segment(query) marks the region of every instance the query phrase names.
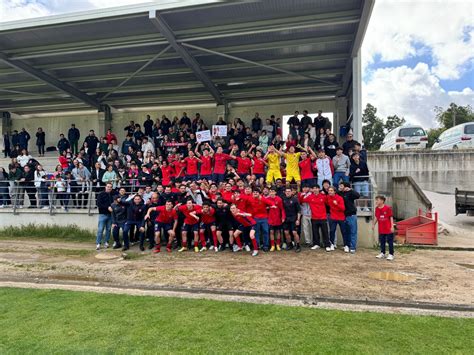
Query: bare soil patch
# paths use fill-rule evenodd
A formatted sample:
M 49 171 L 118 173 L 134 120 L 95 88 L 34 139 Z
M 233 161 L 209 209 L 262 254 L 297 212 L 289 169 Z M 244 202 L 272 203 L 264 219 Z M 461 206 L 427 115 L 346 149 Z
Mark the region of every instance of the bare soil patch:
M 376 250 L 360 250 L 354 255 L 344 253 L 340 250 L 330 253 L 305 249 L 302 253 L 286 252 L 264 253 L 253 259 L 249 253 L 212 252 L 198 253 L 191 252 L 154 255 L 149 251 L 142 253 L 133 247 L 128 258 L 124 259 L 121 252 L 110 250 L 94 251 L 92 245 L 70 243 L 14 241 L 2 240 L 0 244 L 0 275 L 3 279 L 24 277 L 50 280 L 91 281 L 106 285 L 148 285 L 172 287 L 191 287 L 224 290 L 234 290 L 330 297 L 474 305 L 474 270 L 463 265 L 472 265 L 474 252 L 465 251 L 421 250 L 397 254 L 394 262 L 375 259 Z

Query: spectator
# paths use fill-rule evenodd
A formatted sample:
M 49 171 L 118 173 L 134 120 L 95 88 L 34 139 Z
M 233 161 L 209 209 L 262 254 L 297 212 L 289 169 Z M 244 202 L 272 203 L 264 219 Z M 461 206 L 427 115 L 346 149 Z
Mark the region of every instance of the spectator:
M 326 155 L 328 155 L 331 159 L 336 155 L 336 151 L 339 146 L 339 145 L 334 134 L 329 134 L 325 142 L 324 143 L 324 148 Z
M 11 142 L 13 147 L 19 146 L 19 135 L 17 130 L 14 130 L 11 138 Z
M 145 136 L 152 137 L 152 133 L 153 127 L 154 124 L 152 119 L 151 119 L 150 115 L 146 115 L 146 120 L 145 120 L 143 125 L 145 132 L 144 131 Z
M 349 252 L 353 254 L 356 252 L 357 244 L 357 231 L 358 227 L 357 222 L 357 209 L 354 201 L 360 198 L 360 194 L 353 190 L 349 182 L 341 182 L 339 185 L 339 192 L 344 199 L 345 211 L 344 210 L 345 218 L 345 224 L 343 233 L 343 237 L 347 246 L 344 247 L 344 252 Z
M 301 135 L 306 131 L 312 122 L 312 120 L 310 116 L 308 115 L 308 111 L 306 110 L 303 111 L 303 117 L 301 118 L 301 122 L 300 131 L 299 129 L 300 135 Z
M 4 208 L 10 205 L 9 186 L 10 186 L 8 173 L 7 173 L 3 167 L 0 167 L 0 208 Z
M 314 125 L 316 129 L 317 132 L 319 132 L 321 128 L 325 130 L 329 128 L 330 130 L 332 125 L 327 117 L 322 116 L 322 110 L 320 110 L 319 109 L 318 114 L 314 119 Z
M 266 119 L 266 124 L 262 127 L 262 131 L 266 131 L 268 138 L 269 142 L 271 142 L 274 136 L 273 134 L 274 128 L 273 124 L 272 126 L 272 122 L 270 119 Z
M 21 167 L 22 168 L 24 168 L 27 164 L 32 158 L 31 156 L 26 149 L 22 149 L 21 154 L 22 155 L 18 156 L 17 160 Z
M 40 126 L 36 134 L 36 146 L 38 147 L 38 151 L 39 157 L 44 157 L 45 151 L 45 133 Z
M 72 171 L 72 175 L 77 182 L 79 186 L 78 199 L 78 208 L 87 208 L 88 196 L 89 187 L 88 186 L 90 179 L 91 174 L 90 174 L 89 170 L 85 167 L 83 163 L 78 162 L 76 167 Z
M 350 169 L 350 178 L 352 182 L 354 190 L 360 194 L 361 196 L 365 198 L 363 212 L 370 212 L 369 208 L 368 210 L 367 200 L 370 194 L 369 189 L 369 170 L 367 164 L 361 160 L 359 154 L 355 153 L 352 157 L 352 161 Z
M 317 177 L 318 185 L 321 186 L 323 185 L 323 180 L 328 180 L 332 185 L 332 179 L 334 170 L 332 162 L 330 158 L 325 155 L 324 150 L 320 150 L 319 149 L 317 161 L 316 159 Z
M 254 132 L 258 132 L 262 130 L 262 120 L 259 116 L 259 114 L 260 113 L 256 112 L 254 117 L 251 122 L 252 131 Z
M 36 208 L 36 189 L 34 183 L 35 178 L 32 170 L 29 165 L 25 165 L 22 173 L 20 178 L 18 182 L 21 187 L 21 191 L 26 193 L 29 199 L 30 204 L 27 208 Z M 18 196 L 20 200 L 18 203 L 23 204 L 23 199 L 24 197 L 22 192 L 21 195 Z
M 117 136 L 113 133 L 112 133 L 111 129 L 108 129 L 106 133 L 106 140 L 107 144 L 111 144 L 115 141 L 116 142 L 118 141 Z
M 287 123 L 289 127 L 289 134 L 290 134 L 295 137 L 298 135 L 300 125 L 300 121 L 298 117 L 299 116 L 299 112 L 297 111 L 295 111 L 294 115 L 289 118 L 287 122 Z
M 100 250 L 103 239 L 103 234 L 105 229 L 105 234 L 104 247 L 108 248 L 109 244 L 112 222 L 112 216 L 111 214 L 113 210 L 111 206 L 114 200 L 113 198 L 112 191 L 113 189 L 112 184 L 108 183 L 105 187 L 105 190 L 100 193 L 97 197 L 97 205 L 99 213 L 98 228 L 96 239 L 96 250 Z
M 222 116 L 221 115 L 218 119 L 218 120 L 215 124 L 215 125 L 226 126 L 227 124 L 224 120 Z
M 350 132 L 347 136 L 346 142 L 343 143 L 342 148 L 343 146 L 343 151 L 345 155 L 350 156 L 349 151 L 351 150 L 353 151 L 355 146 L 358 142 L 354 140 L 353 139 L 353 134 L 351 133 Z
M 3 136 L 4 155 L 4 158 L 10 157 L 11 151 L 11 147 L 9 134 L 8 133 L 4 133 Z
M 80 133 L 79 129 L 76 128 L 75 124 L 72 124 L 70 129 L 68 131 L 68 140 L 70 144 L 72 154 L 76 154 L 79 152 L 78 148 L 78 144 L 80 137 Z
M 263 129 L 259 138 L 259 148 L 265 153 L 266 153 L 269 145 L 269 141 L 270 141 L 266 131 L 264 130 Z
M 31 137 L 29 133 L 24 129 L 26 128 L 22 128 L 20 133 L 18 135 L 18 143 L 20 147 L 20 149 L 24 149 L 28 150 L 28 143 Z
M 109 183 L 111 183 L 114 190 L 116 189 L 117 185 L 117 175 L 113 168 L 114 168 L 113 165 L 109 164 L 107 167 L 107 169 L 103 175 L 102 180 L 103 183 L 107 185 Z
M 334 168 L 334 178 L 333 180 L 335 185 L 338 185 L 340 181 L 347 182 L 349 181 L 350 168 L 351 164 L 349 157 L 343 154 L 343 150 L 340 146 L 336 150 L 336 156 L 332 160 Z
M 60 138 L 57 144 L 57 148 L 59 152 L 60 155 L 64 154 L 62 153 L 64 152 L 70 148 L 70 142 L 65 138 L 64 134 L 60 134 Z
M 34 185 L 36 188 L 38 196 L 38 208 L 48 209 L 48 187 L 46 177 L 46 173 L 43 168 L 40 164 L 38 164 L 34 172 Z
M 99 140 L 96 136 L 94 130 L 90 130 L 89 133 L 89 134 L 85 139 L 84 143 L 84 148 L 86 147 L 85 143 L 86 144 L 88 149 L 86 151 L 90 156 L 90 153 L 95 151 L 97 148 L 99 144 Z M 73 145 L 72 141 L 71 144 L 72 145 Z
M 154 147 L 152 142 L 148 140 L 148 137 L 144 136 L 143 139 L 141 147 L 141 151 L 145 154 L 148 152 L 152 152 L 154 155 L 155 149 L 155 147 Z

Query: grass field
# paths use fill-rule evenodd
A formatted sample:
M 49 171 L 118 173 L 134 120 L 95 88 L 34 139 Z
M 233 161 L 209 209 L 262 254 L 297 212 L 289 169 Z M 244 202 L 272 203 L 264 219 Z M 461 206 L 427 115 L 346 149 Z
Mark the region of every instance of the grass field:
M 52 241 L 67 242 L 86 242 L 95 243 L 95 234 L 87 230 L 81 228 L 74 224 L 64 227 L 53 225 L 55 226 L 36 224 L 29 224 L 29 225 L 5 228 L 0 230 L 0 239 L 45 239 Z
M 473 348 L 474 320 L 370 313 L 345 312 L 281 306 L 184 299 L 98 294 L 82 292 L 36 290 L 1 288 L 0 293 L 0 353 L 185 353 L 412 353 L 472 353 Z

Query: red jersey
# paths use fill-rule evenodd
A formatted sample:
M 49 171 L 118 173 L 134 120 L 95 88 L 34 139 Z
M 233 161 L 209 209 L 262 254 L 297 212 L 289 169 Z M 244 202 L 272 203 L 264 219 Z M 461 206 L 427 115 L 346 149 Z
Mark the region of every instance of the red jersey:
M 315 178 L 312 170 L 312 163 L 311 158 L 307 158 L 298 163 L 300 169 L 301 179 L 304 180 Z
M 118 142 L 116 135 L 113 133 L 107 133 L 106 136 L 107 144 L 111 144 L 113 139 L 114 140 L 116 141 L 114 142 Z
M 201 207 L 197 205 L 193 205 L 193 208 L 189 211 L 186 205 L 179 206 L 179 211 L 183 213 L 185 217 L 184 222 L 185 224 L 190 225 L 198 224 L 199 220 L 190 215 L 190 213 L 194 212 L 198 215 L 200 213 L 202 209 Z
M 231 156 L 227 154 L 223 153 L 215 153 L 214 156 L 214 173 L 219 174 L 225 174 L 227 161 L 231 159 Z
M 188 157 L 184 159 L 184 163 L 186 166 L 186 175 L 197 175 L 198 173 L 198 159 L 194 157 L 193 158 L 189 157 Z
M 253 197 L 250 201 L 251 205 L 251 212 L 249 213 L 252 213 L 253 217 L 258 218 L 268 218 L 267 207 L 270 206 L 274 206 L 274 204 L 266 198 L 264 197 L 257 198 Z
M 327 213 L 326 209 L 327 203 L 327 196 L 321 193 L 317 195 L 312 193 L 307 196 L 302 198 L 301 201 L 304 203 L 308 203 L 310 207 L 311 211 L 311 219 L 318 220 L 327 220 Z
M 235 204 L 239 210 L 245 212 L 249 213 L 251 208 L 251 204 L 248 197 L 245 195 L 241 194 L 239 198 L 240 199 L 235 199 L 235 195 L 233 196 L 232 197 L 231 203 Z
M 162 175 L 162 184 L 165 186 L 170 184 L 171 180 L 171 179 L 174 175 L 174 167 L 169 165 L 165 167 L 161 167 Z
M 182 161 L 175 161 L 171 164 L 174 166 L 175 172 L 175 177 L 183 177 L 184 173 L 184 169 L 186 166 L 186 164 L 181 162 Z
M 391 218 L 393 215 L 392 209 L 389 205 L 384 205 L 384 206 L 380 208 L 378 206 L 375 210 L 375 216 L 378 222 L 378 230 L 379 234 L 389 234 L 393 233 L 392 231 Z
M 210 224 L 214 222 L 215 222 L 215 209 L 211 207 L 210 207 L 208 213 L 205 213 L 201 210 L 200 214 L 201 218 L 201 222 L 205 224 Z
M 253 158 L 253 164 L 254 162 L 253 169 L 253 174 L 265 174 L 265 161 L 261 158 Z
M 230 191 L 222 190 L 220 192 L 223 200 L 229 203 L 233 202 L 232 201 L 233 193 L 233 191 Z
M 156 218 L 156 222 L 168 224 L 174 223 L 175 219 L 176 221 L 178 217 L 176 210 L 174 208 L 170 211 L 167 211 L 165 206 L 157 206 L 159 207 L 155 207 L 155 211 L 158 212 L 158 216 Z
M 250 227 L 256 225 L 256 223 L 255 219 L 250 216 L 244 216 L 246 217 L 239 215 L 233 215 L 234 219 L 240 224 L 245 227 Z M 240 210 L 239 213 L 241 212 Z
M 240 174 L 248 174 L 250 173 L 250 169 L 252 165 L 252 160 L 251 162 L 250 158 L 245 158 L 237 157 L 236 159 L 238 164 L 237 167 L 237 173 Z
M 212 158 L 209 156 L 202 156 L 201 158 L 200 175 L 205 175 L 203 176 L 211 175 L 212 173 Z
M 271 226 L 279 226 L 283 223 L 282 222 L 286 217 L 285 211 L 283 205 L 282 200 L 280 197 L 276 196 L 274 197 L 268 197 L 267 199 L 274 204 L 278 208 L 270 208 L 268 212 L 268 224 Z
M 344 215 L 345 207 L 343 198 L 339 195 L 335 194 L 337 195 L 331 196 L 327 196 L 327 202 L 329 206 L 330 210 L 330 219 L 334 220 L 343 221 L 345 220 L 345 213 Z

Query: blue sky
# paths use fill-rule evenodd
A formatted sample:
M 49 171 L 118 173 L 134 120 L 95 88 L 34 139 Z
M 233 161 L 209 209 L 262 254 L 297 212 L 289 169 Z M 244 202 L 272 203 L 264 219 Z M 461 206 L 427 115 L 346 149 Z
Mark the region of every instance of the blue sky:
M 379 115 L 383 118 L 395 114 L 405 117 L 409 122 L 421 124 L 427 128 L 436 126 L 433 108 L 437 106 L 446 107 L 452 102 L 462 105 L 470 104 L 474 107 L 474 0 L 377 0 L 362 48 L 363 78 L 363 104 L 370 103 L 377 107 Z M 0 0 L 0 21 L 5 21 L 77 11 L 146 2 L 129 0 Z

